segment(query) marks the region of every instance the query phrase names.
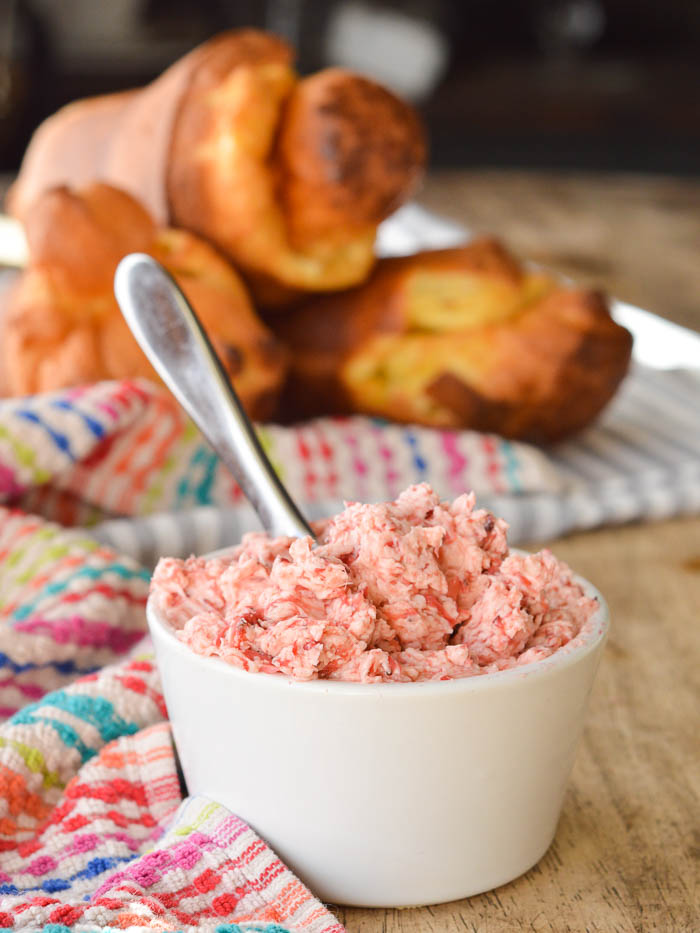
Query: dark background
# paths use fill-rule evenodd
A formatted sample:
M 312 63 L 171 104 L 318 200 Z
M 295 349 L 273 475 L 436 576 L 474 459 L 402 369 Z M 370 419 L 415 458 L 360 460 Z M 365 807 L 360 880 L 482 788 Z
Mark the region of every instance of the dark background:
M 304 73 L 334 62 L 369 72 L 412 99 L 424 115 L 432 138 L 432 166 L 572 168 L 700 174 L 700 0 L 445 0 L 402 0 L 372 3 L 355 0 L 43 0 L 0 0 L 0 171 L 15 171 L 32 130 L 42 118 L 73 98 L 144 84 L 196 43 L 225 28 L 252 24 L 286 35 L 299 49 L 299 68 Z

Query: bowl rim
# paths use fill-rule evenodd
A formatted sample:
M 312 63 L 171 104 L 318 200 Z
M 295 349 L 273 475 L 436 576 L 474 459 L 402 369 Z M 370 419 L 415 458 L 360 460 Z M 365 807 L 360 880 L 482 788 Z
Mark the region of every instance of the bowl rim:
M 377 682 L 367 683 L 326 679 L 298 680 L 281 673 L 250 672 L 215 657 L 204 656 L 193 651 L 176 637 L 175 631 L 163 618 L 155 604 L 155 594 L 150 592 L 146 606 L 147 621 L 154 641 L 162 640 L 168 647 L 198 666 L 261 688 L 295 690 L 299 692 L 345 694 L 357 696 L 373 696 L 390 695 L 394 698 L 479 692 L 484 690 L 512 688 L 535 679 L 550 677 L 562 670 L 582 661 L 602 644 L 607 637 L 610 625 L 610 615 L 607 602 L 595 586 L 580 575 L 573 573 L 573 579 L 581 585 L 586 595 L 598 601 L 598 608 L 575 637 L 548 657 L 505 670 L 442 680 L 429 680 L 410 682 Z M 219 557 L 231 550 L 234 546 L 201 555 L 205 558 Z M 510 553 L 528 553 L 519 549 L 511 548 Z

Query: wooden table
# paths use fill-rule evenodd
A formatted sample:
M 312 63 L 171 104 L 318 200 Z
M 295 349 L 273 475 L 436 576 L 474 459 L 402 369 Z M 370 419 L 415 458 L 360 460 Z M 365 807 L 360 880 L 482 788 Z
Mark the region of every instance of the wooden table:
M 507 931 L 546 931 L 570 933 L 688 933 L 700 930 L 700 518 L 630 526 L 574 535 L 551 545 L 555 552 L 598 586 L 609 600 L 614 625 L 592 697 L 590 712 L 554 844 L 536 867 L 517 880 L 485 895 L 428 908 L 404 910 L 337 909 L 350 933 L 499 933 Z M 481 230 L 500 234 L 521 253 L 700 331 L 700 182 L 638 178 L 533 175 L 518 173 L 462 172 L 431 178 L 421 199 L 425 205 Z

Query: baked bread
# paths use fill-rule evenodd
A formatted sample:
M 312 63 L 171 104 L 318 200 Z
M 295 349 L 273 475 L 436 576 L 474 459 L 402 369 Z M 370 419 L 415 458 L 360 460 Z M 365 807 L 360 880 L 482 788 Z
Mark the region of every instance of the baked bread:
M 291 379 L 286 393 L 288 417 L 296 418 L 324 412 L 359 412 L 427 426 L 469 428 L 542 442 L 558 440 L 586 426 L 611 398 L 629 366 L 632 336 L 611 318 L 604 298 L 598 293 L 566 287 L 542 273 L 524 269 L 496 240 L 480 240 L 459 248 L 425 252 L 410 257 L 380 261 L 366 285 L 334 295 L 321 297 L 278 322 L 277 331 L 292 349 Z
M 100 179 L 130 192 L 144 204 L 159 224 L 170 224 L 203 235 L 236 263 L 264 304 L 282 303 L 294 293 L 335 290 L 364 281 L 372 266 L 376 226 L 413 192 L 422 174 L 426 155 L 423 131 L 413 110 L 380 85 L 343 69 L 328 69 L 302 80 L 294 73 L 290 46 L 274 36 L 252 29 L 224 33 L 199 46 L 144 89 L 75 102 L 51 117 L 35 132 L 8 200 L 9 211 L 22 220 L 39 193 L 60 183 L 79 187 Z
M 121 315 L 113 293 L 113 278 L 118 262 L 127 252 L 146 252 L 158 259 L 174 276 L 199 315 L 248 412 L 260 420 L 273 414 L 286 366 L 286 355 L 278 342 L 256 315 L 243 282 L 231 267 L 212 247 L 186 231 L 157 227 L 146 211 L 131 196 L 99 182 L 77 193 L 61 186 L 44 193 L 26 213 L 25 224 L 30 262 L 7 297 L 0 344 L 0 362 L 6 394 L 19 395 L 45 391 L 106 379 L 157 378 Z

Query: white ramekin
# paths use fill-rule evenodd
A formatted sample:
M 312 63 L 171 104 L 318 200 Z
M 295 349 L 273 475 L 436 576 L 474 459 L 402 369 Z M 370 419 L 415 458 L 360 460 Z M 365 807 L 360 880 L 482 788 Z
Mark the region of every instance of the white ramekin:
M 280 675 L 250 674 L 216 659 L 201 657 L 182 644 L 149 601 L 147 613 L 175 739 L 189 791 L 216 799 L 249 823 L 321 900 L 348 905 L 375 906 L 426 905 L 474 895 L 512 880 L 537 863 L 552 841 L 582 728 L 588 698 L 608 630 L 609 616 L 604 600 L 591 584 L 579 578 L 587 593 L 597 598 L 601 606 L 576 639 L 548 659 L 508 671 L 448 681 L 411 684 L 357 684 L 323 681 L 298 682 Z

